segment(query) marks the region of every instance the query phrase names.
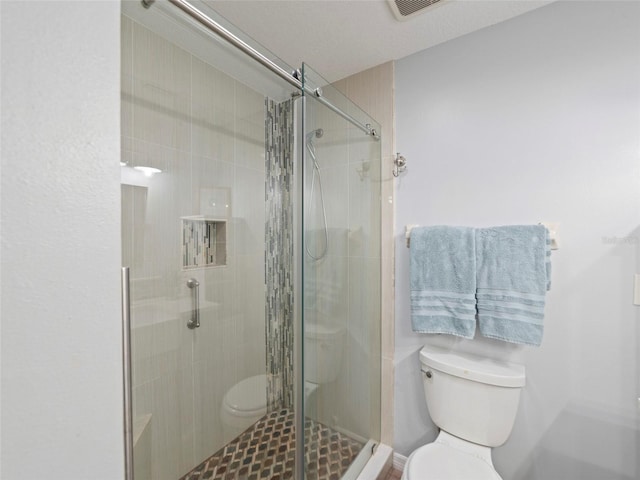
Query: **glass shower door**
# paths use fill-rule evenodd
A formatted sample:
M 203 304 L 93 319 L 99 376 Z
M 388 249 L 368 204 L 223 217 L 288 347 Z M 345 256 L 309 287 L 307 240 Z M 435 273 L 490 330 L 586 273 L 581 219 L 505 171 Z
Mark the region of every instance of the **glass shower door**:
M 171 5 L 153 5 L 148 11 L 138 2 L 124 2 L 122 22 L 122 263 L 130 268 L 130 279 L 135 480 L 170 480 L 217 477 L 225 471 L 241 476 L 269 471 L 267 452 L 255 452 L 242 435 L 274 411 L 280 411 L 293 394 L 281 393 L 291 375 L 266 360 L 287 347 L 274 334 L 274 314 L 266 307 L 267 235 L 277 230 L 276 216 L 281 196 L 273 194 L 273 183 L 282 179 L 268 167 L 281 158 L 285 143 L 294 144 L 291 87 L 233 49 L 209 37 Z M 282 272 L 280 258 L 276 257 L 274 278 Z M 269 260 L 274 260 L 273 241 L 269 243 Z M 271 198 L 270 210 L 265 207 L 265 198 Z M 282 331 L 282 317 L 278 317 L 278 331 Z
M 130 266 L 133 367 L 134 451 L 136 479 L 177 480 L 238 434 L 221 419 L 224 395 L 238 382 L 264 372 L 264 289 L 262 277 L 264 256 L 264 97 L 179 46 L 159 33 L 128 17 L 123 17 L 123 59 L 127 59 L 128 70 L 123 76 L 123 116 L 122 217 L 123 265 Z M 235 128 L 242 126 L 242 137 Z
M 380 426 L 380 142 L 345 120 L 345 116 L 379 130 L 375 122 L 304 65 L 304 85 L 318 94 L 301 99 L 292 85 L 218 39 L 168 3 L 157 2 L 148 10 L 138 2 L 124 2 L 122 22 L 122 264 L 130 268 L 135 480 L 187 480 L 206 478 L 354 478 L 378 443 Z M 216 16 L 204 3 L 194 2 L 206 13 Z
M 380 439 L 380 182 L 381 152 L 379 139 L 369 135 L 322 102 L 326 98 L 332 105 L 369 128 L 380 132 L 379 125 L 308 66 L 303 64 L 305 91 L 305 95 L 302 144 L 304 176 L 303 243 L 301 247 L 303 260 L 304 411 L 306 419 L 305 454 L 305 478 L 327 478 L 336 474 L 344 478 L 354 478 L 367 461 Z

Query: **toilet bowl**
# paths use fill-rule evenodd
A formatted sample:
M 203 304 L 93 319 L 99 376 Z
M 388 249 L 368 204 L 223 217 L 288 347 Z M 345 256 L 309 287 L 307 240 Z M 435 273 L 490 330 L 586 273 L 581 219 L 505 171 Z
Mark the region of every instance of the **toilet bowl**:
M 468 480 L 503 480 L 494 468 L 491 459 L 490 448 L 476 445 L 478 452 L 474 452 L 473 444 L 466 443 L 464 450 L 461 445 L 453 446 L 458 442 L 465 442 L 441 430 L 436 440 L 432 443 L 422 446 L 411 454 L 406 463 L 402 478 L 406 480 Z
M 223 442 L 228 443 L 254 424 L 267 413 L 266 387 L 267 379 L 265 373 L 242 380 L 236 384 L 225 394 L 220 411 L 220 415 L 223 428 Z M 315 408 L 315 395 L 318 385 L 310 382 L 305 382 L 305 408 Z
M 261 374 L 244 379 L 236 384 L 225 394 L 220 411 L 220 416 L 223 428 L 223 435 L 224 443 L 227 443 L 235 438 L 265 415 L 267 412 L 266 389 L 266 374 Z
M 308 416 L 310 412 L 315 412 L 315 400 L 318 388 L 323 384 L 335 381 L 340 371 L 344 342 L 345 328 L 338 325 L 310 323 L 305 326 L 304 342 L 305 354 L 305 411 Z M 267 374 L 261 374 L 244 379 L 231 387 L 224 397 L 220 410 L 220 417 L 222 422 L 224 443 L 228 443 L 254 424 L 267 413 L 267 401 L 266 397 L 267 383 Z
M 516 416 L 520 392 L 525 383 L 525 371 L 522 365 L 492 360 L 469 354 L 457 353 L 426 345 L 420 352 L 423 385 L 429 413 L 433 421 L 441 430 L 434 442 L 420 447 L 411 454 L 406 462 L 402 480 L 502 480 L 493 465 L 491 455 L 492 448 L 504 444 L 510 435 Z

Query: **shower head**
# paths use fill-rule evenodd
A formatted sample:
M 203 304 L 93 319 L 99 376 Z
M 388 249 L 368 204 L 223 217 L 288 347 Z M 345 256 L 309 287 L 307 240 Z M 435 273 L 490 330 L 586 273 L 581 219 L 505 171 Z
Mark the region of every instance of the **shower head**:
M 323 136 L 324 132 L 322 128 L 318 128 L 318 129 L 312 131 L 308 133 L 307 133 L 306 137 L 307 141 L 310 141 L 315 135 L 315 138 L 320 138 Z
M 322 128 L 318 128 L 307 133 L 305 137 L 306 141 L 306 147 L 314 164 L 314 168 L 319 169 L 319 166 L 317 162 L 315 145 L 312 138 L 320 138 L 323 136 L 324 132 Z

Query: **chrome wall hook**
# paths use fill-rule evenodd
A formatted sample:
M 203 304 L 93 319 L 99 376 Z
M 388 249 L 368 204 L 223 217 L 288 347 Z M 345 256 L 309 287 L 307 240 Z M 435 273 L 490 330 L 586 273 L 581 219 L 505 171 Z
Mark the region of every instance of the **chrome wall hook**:
M 406 159 L 399 153 L 397 153 L 395 158 L 394 160 L 394 164 L 393 173 L 394 177 L 398 177 L 400 173 L 404 172 L 406 169 Z

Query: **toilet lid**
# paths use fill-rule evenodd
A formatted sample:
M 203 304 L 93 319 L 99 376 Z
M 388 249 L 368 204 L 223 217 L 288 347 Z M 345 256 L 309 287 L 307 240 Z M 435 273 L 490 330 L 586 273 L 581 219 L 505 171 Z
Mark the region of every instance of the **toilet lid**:
M 262 374 L 244 379 L 232 387 L 227 393 L 224 398 L 225 405 L 238 412 L 255 412 L 266 408 L 266 375 Z
M 502 480 L 494 468 L 485 461 L 472 455 L 462 452 L 444 444 L 436 443 L 431 443 L 416 450 L 409 458 L 405 466 L 405 480 L 459 480 L 463 479 L 484 480 Z

